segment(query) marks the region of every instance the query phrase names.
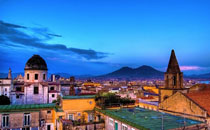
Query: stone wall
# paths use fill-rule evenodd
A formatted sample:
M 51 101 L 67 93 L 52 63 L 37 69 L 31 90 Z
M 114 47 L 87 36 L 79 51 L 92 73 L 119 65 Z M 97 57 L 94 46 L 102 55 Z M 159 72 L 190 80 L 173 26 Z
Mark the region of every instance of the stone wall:
M 25 126 L 23 124 L 24 120 L 24 113 L 22 112 L 20 113 L 6 113 L 4 114 L 9 114 L 9 128 L 21 128 Z M 39 125 L 39 112 L 30 112 L 31 116 L 30 121 L 30 127 L 38 127 Z M 3 113 L 1 113 L 0 116 L 0 122 L 2 122 L 2 117 Z M 2 123 L 0 123 L 0 128 L 2 128 Z

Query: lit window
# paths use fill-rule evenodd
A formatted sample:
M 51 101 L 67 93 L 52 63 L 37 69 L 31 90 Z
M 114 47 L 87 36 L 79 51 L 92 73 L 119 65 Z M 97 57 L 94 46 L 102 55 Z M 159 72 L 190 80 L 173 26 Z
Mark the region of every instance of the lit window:
M 38 74 L 35 74 L 35 80 L 38 80 Z
M 9 115 L 3 115 L 2 118 L 2 127 L 9 127 Z
M 26 126 L 30 125 L 30 114 L 24 114 L 24 126 Z
M 34 94 L 39 94 L 39 88 L 38 87 L 34 87 Z

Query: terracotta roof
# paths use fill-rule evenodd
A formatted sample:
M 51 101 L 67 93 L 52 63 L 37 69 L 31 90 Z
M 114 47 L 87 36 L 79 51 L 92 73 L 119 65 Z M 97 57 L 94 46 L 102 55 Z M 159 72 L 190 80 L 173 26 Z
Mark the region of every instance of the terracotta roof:
M 210 88 L 210 84 L 195 84 L 197 85 L 193 85 L 189 90 L 191 92 L 201 90 L 199 91 L 204 90 Z
M 176 58 L 176 56 L 174 50 L 173 51 L 172 49 L 171 54 L 168 66 L 167 71 L 167 73 L 180 73 L 181 72 L 179 66 L 178 62 Z
M 192 92 L 185 94 L 186 96 L 196 103 L 201 107 L 205 109 L 207 112 L 209 116 L 210 114 L 210 102 L 209 104 L 210 100 L 210 88 L 206 88 L 205 90 Z

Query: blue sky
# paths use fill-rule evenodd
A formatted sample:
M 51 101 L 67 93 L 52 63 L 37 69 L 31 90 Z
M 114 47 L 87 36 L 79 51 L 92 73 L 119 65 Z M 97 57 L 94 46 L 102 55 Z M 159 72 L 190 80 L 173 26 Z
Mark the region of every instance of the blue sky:
M 137 67 L 143 65 L 149 65 L 160 70 L 165 71 L 170 55 L 171 48 L 175 50 L 179 63 L 185 74 L 194 74 L 210 72 L 210 35 L 210 1 L 206 0 L 126 0 L 35 0 L 0 0 L 0 60 L 1 64 L 0 68 L 0 72 L 7 72 L 10 66 L 14 72 L 23 72 L 26 61 L 34 54 L 39 54 L 47 61 L 49 72 L 66 72 L 74 75 L 91 74 L 97 75 L 113 71 L 123 66 Z

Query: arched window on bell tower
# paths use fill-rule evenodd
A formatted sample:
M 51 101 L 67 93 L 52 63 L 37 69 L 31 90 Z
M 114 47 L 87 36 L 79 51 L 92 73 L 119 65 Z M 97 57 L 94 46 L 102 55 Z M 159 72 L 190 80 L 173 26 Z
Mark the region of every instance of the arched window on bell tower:
M 173 76 L 173 86 L 176 86 L 176 76 Z

